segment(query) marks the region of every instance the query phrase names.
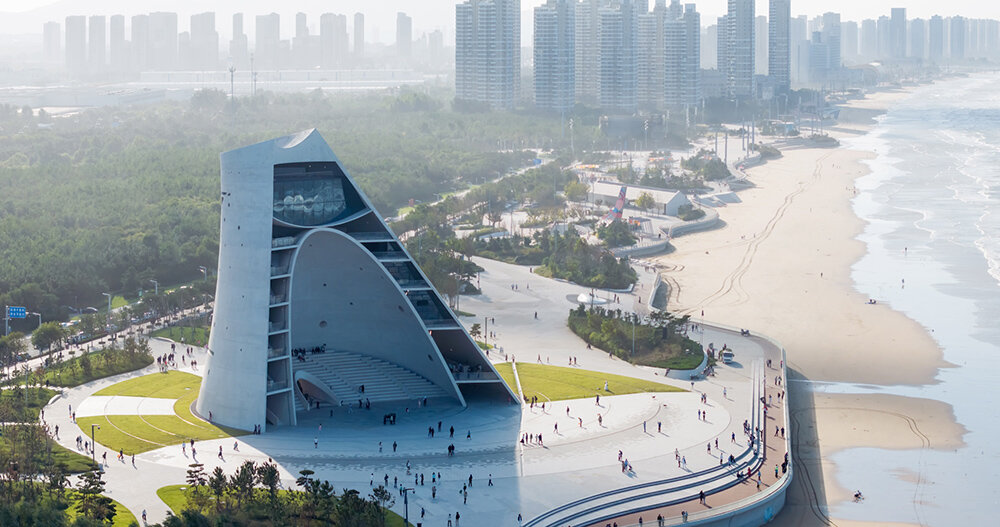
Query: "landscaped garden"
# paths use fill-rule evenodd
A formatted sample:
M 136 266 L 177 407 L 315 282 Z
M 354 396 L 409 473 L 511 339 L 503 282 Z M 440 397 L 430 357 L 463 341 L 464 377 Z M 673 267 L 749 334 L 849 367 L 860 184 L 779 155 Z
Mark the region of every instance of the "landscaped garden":
M 102 427 L 95 431 L 95 441 L 114 451 L 122 450 L 128 454 L 139 453 L 170 445 L 179 444 L 192 439 L 199 440 L 216 439 L 245 434 L 245 431 L 213 425 L 194 415 L 191 408 L 199 393 L 201 378 L 192 374 L 178 371 L 169 371 L 165 373 L 156 373 L 124 381 L 98 391 L 93 395 L 104 396 L 120 395 L 125 396 L 176 399 L 174 406 L 175 415 L 108 415 L 78 418 L 77 422 L 81 428 L 88 431 L 93 423 Z
M 649 392 L 680 392 L 685 390 L 673 386 L 629 377 L 573 368 L 530 363 L 517 363 L 517 370 L 524 396 L 530 399 L 535 396 L 544 401 L 567 400 L 593 397 L 597 395 L 605 396 Z M 494 365 L 503 378 L 515 393 L 517 389 L 510 363 L 502 363 Z M 606 381 L 608 389 L 604 390 Z
M 571 330 L 589 344 L 630 362 L 637 364 L 671 369 L 688 370 L 697 368 L 705 356 L 700 344 L 688 338 L 677 330 L 686 322 L 686 318 L 679 320 L 662 311 L 654 312 L 642 319 L 631 313 L 597 307 L 589 309 L 582 305 L 569 313 L 568 325 Z

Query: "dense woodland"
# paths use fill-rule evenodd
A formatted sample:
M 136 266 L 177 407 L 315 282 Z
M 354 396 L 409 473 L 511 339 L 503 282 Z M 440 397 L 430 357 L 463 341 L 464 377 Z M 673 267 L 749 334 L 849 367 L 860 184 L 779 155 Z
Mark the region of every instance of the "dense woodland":
M 701 345 L 686 336 L 680 329 L 689 321 L 687 316 L 677 319 L 665 312 L 655 310 L 645 318 L 640 318 L 634 313 L 624 312 L 620 309 L 607 309 L 603 307 L 587 307 L 580 305 L 569 313 L 568 327 L 589 344 L 630 362 L 650 366 L 675 369 L 692 369 L 698 366 L 704 357 Z
M 327 96 L 320 93 L 293 95 L 268 94 L 231 101 L 220 91 L 202 91 L 185 103 L 89 109 L 67 117 L 33 116 L 29 108 L 0 107 L 0 267 L 0 304 L 24 305 L 50 319 L 63 319 L 71 307 L 101 306 L 102 291 L 134 296 L 154 278 L 165 284 L 200 278 L 199 265 L 215 269 L 218 249 L 219 195 L 218 153 L 315 126 L 321 133 L 385 217 L 410 201 L 433 201 L 439 194 L 489 180 L 524 164 L 536 154 L 519 149 L 530 146 L 559 147 L 550 138 L 561 138 L 559 118 L 530 114 L 504 113 L 465 113 L 448 110 L 445 102 L 414 91 L 390 95 Z M 576 137 L 578 146 L 597 132 L 577 122 Z M 15 329 L 31 330 L 36 322 L 15 320 Z

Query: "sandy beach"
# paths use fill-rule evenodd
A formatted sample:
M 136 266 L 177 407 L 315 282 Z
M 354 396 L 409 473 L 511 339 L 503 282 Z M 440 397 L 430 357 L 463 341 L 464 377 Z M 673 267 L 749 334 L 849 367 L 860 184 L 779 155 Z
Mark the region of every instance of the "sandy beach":
M 775 525 L 827 525 L 827 504 L 849 500 L 854 489 L 843 488 L 842 480 L 854 487 L 864 487 L 864 474 L 840 475 L 829 457 L 840 450 L 856 447 L 953 449 L 961 446 L 964 428 L 956 423 L 950 405 L 933 400 L 883 395 L 844 395 L 812 392 L 812 381 L 880 385 L 922 385 L 934 383 L 938 369 L 950 367 L 942 358 L 941 350 L 925 328 L 883 302 L 874 304 L 854 290 L 850 268 L 866 251 L 863 243 L 855 239 L 865 226 L 851 208 L 855 179 L 869 170 L 861 161 L 874 157 L 872 152 L 813 148 L 792 144 L 781 148 L 783 156 L 747 171 L 756 187 L 739 193 L 742 202 L 719 209 L 724 228 L 674 239 L 675 252 L 654 259 L 671 289 L 668 310 L 701 319 L 757 330 L 779 340 L 786 347 L 790 370 L 791 411 L 798 471 L 784 511 Z M 840 138 L 863 134 L 874 125 L 868 118 L 908 93 L 904 90 L 877 93 L 852 104 L 857 110 L 828 132 Z M 916 473 L 899 473 L 900 478 L 922 477 Z M 863 525 L 837 520 L 838 525 Z M 901 281 L 887 286 L 903 287 Z

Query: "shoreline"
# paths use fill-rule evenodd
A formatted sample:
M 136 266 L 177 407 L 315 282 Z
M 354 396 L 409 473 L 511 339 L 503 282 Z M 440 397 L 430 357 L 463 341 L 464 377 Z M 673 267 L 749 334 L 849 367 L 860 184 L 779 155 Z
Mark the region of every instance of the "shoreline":
M 677 251 L 654 259 L 671 288 L 670 311 L 688 312 L 694 320 L 718 321 L 759 330 L 781 340 L 788 352 L 794 449 L 799 469 L 776 525 L 826 525 L 828 504 L 850 501 L 853 492 L 841 483 L 849 475 L 839 474 L 832 455 L 857 447 L 901 449 L 931 448 L 949 450 L 962 446 L 966 429 L 956 422 L 952 406 L 939 401 L 883 394 L 841 394 L 813 392 L 810 381 L 915 386 L 935 384 L 939 369 L 951 367 L 928 329 L 884 302 L 871 306 L 852 280 L 852 269 L 868 250 L 859 237 L 869 225 L 853 211 L 854 182 L 871 171 L 864 161 L 875 158 L 876 153 L 842 147 L 827 149 L 793 145 L 782 150 L 783 157 L 746 170 L 757 187 L 738 193 L 743 202 L 719 209 L 726 227 L 673 241 Z M 828 130 L 837 139 L 865 135 L 878 124 L 871 118 L 886 111 L 892 102 L 911 94 L 909 89 L 880 91 L 850 105 L 847 118 Z

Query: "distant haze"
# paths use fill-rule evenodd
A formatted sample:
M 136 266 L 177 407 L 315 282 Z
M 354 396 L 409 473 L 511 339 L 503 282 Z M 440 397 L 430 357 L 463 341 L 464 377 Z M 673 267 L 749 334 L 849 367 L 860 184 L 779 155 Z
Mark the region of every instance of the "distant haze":
M 52 21 L 63 22 L 67 15 L 114 14 L 131 15 L 156 11 L 178 12 L 180 31 L 187 31 L 188 18 L 191 14 L 209 11 L 217 12 L 216 25 L 221 37 L 227 40 L 230 36 L 230 14 L 241 11 L 248 16 L 245 25 L 252 38 L 254 15 L 276 12 L 282 16 L 283 39 L 294 31 L 294 14 L 300 11 L 310 15 L 310 31 L 318 31 L 318 16 L 323 12 L 345 13 L 363 12 L 366 16 L 367 40 L 391 43 L 395 40 L 395 16 L 401 10 L 413 18 L 413 34 L 415 38 L 424 33 L 440 28 L 446 36 L 446 42 L 453 42 L 456 0 L 287 0 L 279 2 L 272 0 L 0 0 L 0 34 L 40 34 L 43 22 Z M 792 0 L 793 15 L 805 14 L 811 16 L 827 11 L 840 12 L 843 20 L 858 20 L 888 15 L 891 7 L 906 6 L 908 18 L 926 18 L 936 14 L 944 16 L 958 15 L 974 18 L 996 18 L 1000 12 L 993 2 L 978 0 L 953 0 L 949 2 L 869 0 L 842 0 L 835 2 L 811 0 Z M 702 0 L 694 2 L 702 16 L 702 25 L 710 25 L 726 11 L 726 0 Z M 521 0 L 522 16 L 522 42 L 528 46 L 531 41 L 531 10 L 545 0 Z M 758 14 L 767 15 L 768 0 L 756 0 Z M 656 0 L 649 0 L 651 6 Z

